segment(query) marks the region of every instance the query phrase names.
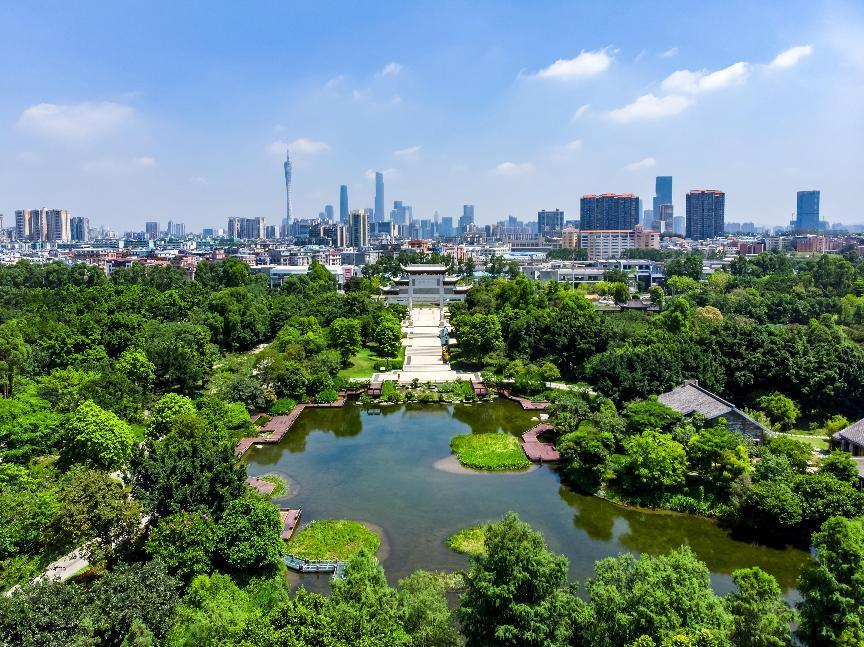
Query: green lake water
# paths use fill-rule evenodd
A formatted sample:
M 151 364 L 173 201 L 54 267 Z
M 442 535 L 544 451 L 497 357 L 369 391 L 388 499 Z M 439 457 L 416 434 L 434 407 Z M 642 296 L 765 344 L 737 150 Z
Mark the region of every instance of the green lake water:
M 473 405 L 412 405 L 384 406 L 376 414 L 350 401 L 344 408 L 306 409 L 280 444 L 254 447 L 247 453 L 248 474 L 278 473 L 288 478 L 296 493 L 274 502 L 287 507 L 303 507 L 301 524 L 317 519 L 352 519 L 373 524 L 383 530 L 382 562 L 392 583 L 416 569 L 449 570 L 466 568 L 467 558 L 448 549 L 445 537 L 466 526 L 495 520 L 511 509 L 543 534 L 550 549 L 569 557 L 571 577 L 582 581 L 591 574 L 595 560 L 625 552 L 659 554 L 687 543 L 709 567 L 715 589 L 722 594 L 731 589 L 730 572 L 743 567 L 758 566 L 775 576 L 787 595 L 794 598 L 795 579 L 809 555 L 793 548 L 778 549 L 737 541 L 710 520 L 687 515 L 649 512 L 621 507 L 599 498 L 577 494 L 562 484 L 557 473 L 547 465 L 522 473 L 454 473 L 441 468 L 441 460 L 450 456 L 449 441 L 455 434 L 501 432 L 517 435 L 537 423 L 536 412 L 525 412 L 513 402 L 503 401 Z M 305 577 L 302 582 L 310 589 L 326 588 L 326 578 Z

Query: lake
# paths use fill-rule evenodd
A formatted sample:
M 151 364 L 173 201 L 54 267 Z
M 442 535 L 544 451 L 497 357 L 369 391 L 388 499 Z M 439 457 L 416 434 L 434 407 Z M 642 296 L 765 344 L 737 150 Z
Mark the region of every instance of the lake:
M 280 444 L 252 447 L 246 456 L 248 475 L 281 474 L 293 485 L 294 495 L 273 501 L 287 507 L 303 507 L 302 524 L 317 519 L 350 519 L 371 523 L 383 530 L 384 546 L 379 556 L 392 583 L 418 569 L 437 570 L 465 569 L 469 560 L 446 547 L 445 538 L 463 527 L 495 520 L 511 509 L 543 535 L 550 549 L 568 556 L 571 577 L 582 581 L 591 575 L 596 560 L 626 552 L 660 554 L 686 543 L 710 567 L 714 589 L 723 594 L 732 588 L 730 573 L 739 568 L 757 565 L 773 575 L 790 598 L 795 597 L 795 581 L 809 554 L 793 548 L 779 549 L 737 541 L 711 520 L 688 515 L 637 510 L 619 506 L 599 498 L 578 494 L 562 484 L 558 474 L 547 465 L 520 473 L 463 473 L 450 457 L 449 440 L 458 434 L 500 432 L 518 435 L 537 423 L 536 412 L 526 412 L 509 400 L 469 405 L 396 405 L 367 410 L 350 400 L 343 408 L 306 408 Z M 302 581 L 309 589 L 326 589 L 326 579 L 307 576 Z

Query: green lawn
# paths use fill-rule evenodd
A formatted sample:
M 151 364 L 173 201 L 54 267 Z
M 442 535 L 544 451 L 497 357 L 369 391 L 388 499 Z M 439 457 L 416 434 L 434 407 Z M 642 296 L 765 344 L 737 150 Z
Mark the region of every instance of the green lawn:
M 376 349 L 364 347 L 354 356 L 349 361 L 349 366 L 339 371 L 338 376 L 344 379 L 349 379 L 353 378 L 366 379 L 371 378 L 374 372 L 378 372 L 381 366 L 388 366 L 392 369 L 401 368 L 404 361 L 404 345 L 396 359 L 390 357 L 390 359 L 378 357 Z
M 446 541 L 448 547 L 457 552 L 470 555 L 480 555 L 485 554 L 486 550 L 485 543 L 485 536 L 488 525 L 483 524 L 466 528 L 455 533 L 449 536 Z
M 317 520 L 312 522 L 297 533 L 288 543 L 287 548 L 288 552 L 298 557 L 313 560 L 346 560 L 364 548 L 375 554 L 380 544 L 380 537 L 359 522 L 346 520 Z
M 795 430 L 791 430 L 788 435 L 794 439 L 808 444 L 814 449 L 827 451 L 829 448 L 829 442 L 827 438 L 823 437 L 809 437 L 809 435 L 800 435 L 806 433 L 804 432 L 795 433 Z
M 530 466 L 530 462 L 526 457 L 517 438 L 508 434 L 489 433 L 455 436 L 451 441 L 451 448 L 462 465 L 475 469 L 495 471 L 500 471 L 524 469 Z

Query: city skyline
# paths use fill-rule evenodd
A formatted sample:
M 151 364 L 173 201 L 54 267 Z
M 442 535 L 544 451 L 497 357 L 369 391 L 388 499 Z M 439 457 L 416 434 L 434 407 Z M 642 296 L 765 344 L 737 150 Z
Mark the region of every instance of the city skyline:
M 327 8 L 262 5 L 258 12 L 163 6 L 179 20 L 169 29 L 153 10 L 126 10 L 107 4 L 78 9 L 58 4 L 3 7 L 0 16 L 11 35 L 0 44 L 0 77 L 13 91 L 0 109 L 0 208 L 7 218 L 25 205 L 59 205 L 76 215 L 120 229 L 137 229 L 146 221 L 182 220 L 195 230 L 236 217 L 262 217 L 277 225 L 286 211 L 286 189 L 278 165 L 290 149 L 292 218 L 314 218 L 326 204 L 337 204 L 340 185 L 346 185 L 354 209 L 374 205 L 376 169 L 388 186 L 384 214 L 396 199 L 412 205 L 416 218 L 458 217 L 463 203 L 475 204 L 478 225 L 516 216 L 526 222 L 551 205 L 576 215 L 582 194 L 634 193 L 650 206 L 656 175 L 675 177 L 674 214 L 683 214 L 686 191 L 713 186 L 726 192 L 726 219 L 781 227 L 794 218 L 797 191 L 819 188 L 821 218 L 853 225 L 864 220 L 857 206 L 858 162 L 864 92 L 858 80 L 864 67 L 864 10 L 854 3 L 792 4 L 753 7 L 743 2 L 695 9 L 680 3 L 564 7 L 549 3 L 528 7 L 481 3 L 469 8 L 451 3 L 432 9 L 383 3 L 372 9 L 342 5 L 341 21 L 327 22 Z M 357 51 L 343 35 L 350 30 L 386 37 L 384 50 Z M 64 46 L 35 53 L 26 44 L 33 33 Z M 326 45 L 313 37 L 325 23 L 334 30 Z M 275 38 L 284 23 L 296 27 L 296 39 Z M 214 42 L 249 42 L 241 51 Z M 697 26 L 707 21 L 715 27 L 707 34 Z

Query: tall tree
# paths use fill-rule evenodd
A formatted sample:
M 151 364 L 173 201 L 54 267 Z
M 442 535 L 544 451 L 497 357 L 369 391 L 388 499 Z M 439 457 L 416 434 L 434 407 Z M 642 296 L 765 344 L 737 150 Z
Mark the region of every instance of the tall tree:
M 816 556 L 814 561 L 804 569 L 799 580 L 799 588 L 803 598 L 798 606 L 801 618 L 798 636 L 812 647 L 864 644 L 864 518 L 849 519 L 834 517 L 825 522 L 820 530 L 813 535 L 812 543 Z
M 566 587 L 567 559 L 546 550 L 542 537 L 511 511 L 499 522 L 489 526 L 485 535 L 486 551 L 484 555 L 472 556 L 470 569 L 466 578 L 466 590 L 461 596 L 458 614 L 468 647 L 525 646 L 544 646 L 564 643 L 572 632 L 575 617 L 582 607 Z
M 112 412 L 104 410 L 89 399 L 83 403 L 67 417 L 66 426 L 68 440 L 63 449 L 63 455 L 66 460 L 86 462 L 98 467 L 112 469 L 125 465 L 130 455 L 134 440 L 130 426 Z
M 737 589 L 725 598 L 724 605 L 732 616 L 732 626 L 730 638 L 735 647 L 786 647 L 792 644 L 791 624 L 795 619 L 796 615 L 783 598 L 781 590 L 774 577 L 757 567 L 735 570 L 731 575 Z

